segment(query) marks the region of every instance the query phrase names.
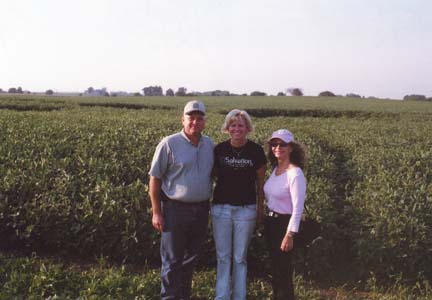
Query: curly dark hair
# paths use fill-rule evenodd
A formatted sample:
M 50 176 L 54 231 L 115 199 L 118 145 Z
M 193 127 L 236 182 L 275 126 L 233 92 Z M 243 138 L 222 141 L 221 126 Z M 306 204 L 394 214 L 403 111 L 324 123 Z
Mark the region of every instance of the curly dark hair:
M 292 151 L 289 158 L 291 163 L 302 169 L 304 168 L 306 160 L 307 160 L 307 147 L 303 144 L 296 142 L 291 142 L 288 144 L 292 147 Z M 277 166 L 277 160 L 272 151 L 271 147 L 269 143 L 267 143 L 267 156 L 273 168 Z

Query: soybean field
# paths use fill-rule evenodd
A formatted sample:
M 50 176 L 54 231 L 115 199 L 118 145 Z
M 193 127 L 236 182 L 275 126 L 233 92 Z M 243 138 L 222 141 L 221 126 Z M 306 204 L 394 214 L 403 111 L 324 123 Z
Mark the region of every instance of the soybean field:
M 181 117 L 183 105 L 194 97 L 106 97 L 102 98 L 27 96 L 4 96 L 0 98 L 0 238 L 1 264 L 0 286 L 7 287 L 10 295 L 27 298 L 24 294 L 14 293 L 11 274 L 18 271 L 12 267 L 11 259 L 31 269 L 32 264 L 25 261 L 33 256 L 51 257 L 60 261 L 77 260 L 89 263 L 101 260 L 120 265 L 137 264 L 152 270 L 150 282 L 152 293 L 157 293 L 157 271 L 159 260 L 158 234 L 152 229 L 148 188 L 148 172 L 155 147 L 163 137 L 181 130 Z M 307 203 L 311 217 L 318 221 L 322 228 L 321 237 L 306 249 L 297 253 L 296 272 L 316 284 L 326 283 L 361 282 L 360 287 L 366 290 L 371 281 L 384 285 L 399 282 L 430 291 L 432 269 L 432 103 L 411 101 L 353 99 L 338 97 L 211 97 L 197 98 L 206 104 L 208 113 L 205 133 L 217 143 L 229 138 L 220 130 L 226 113 L 234 108 L 245 109 L 252 117 L 256 129 L 249 137 L 265 147 L 267 139 L 275 129 L 286 128 L 293 132 L 296 139 L 308 147 L 309 157 L 304 171 L 307 179 Z M 264 240 L 258 227 L 249 251 L 249 268 L 252 278 L 261 278 L 267 285 L 268 263 Z M 196 279 L 204 285 L 214 285 L 215 250 L 209 228 L 208 240 L 199 267 L 213 279 Z M 100 299 L 72 292 L 69 296 L 63 294 L 63 299 Z M 334 299 L 318 296 L 299 292 L 300 299 Z M 204 299 L 210 296 L 195 286 L 194 291 Z M 265 293 L 257 294 L 250 299 L 267 299 Z M 429 299 L 425 292 L 419 292 L 416 299 Z M 34 284 L 29 278 L 19 283 L 24 286 Z M 150 296 L 134 299 L 154 299 Z M 54 296 L 48 292 L 44 297 Z

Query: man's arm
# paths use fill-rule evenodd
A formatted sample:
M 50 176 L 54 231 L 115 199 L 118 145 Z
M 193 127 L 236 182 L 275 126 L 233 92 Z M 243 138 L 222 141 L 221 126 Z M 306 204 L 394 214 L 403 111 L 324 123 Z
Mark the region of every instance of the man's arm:
M 154 228 L 160 232 L 163 230 L 164 225 L 164 221 L 161 208 L 161 197 L 160 199 L 162 181 L 158 178 L 154 176 L 150 176 L 149 189 L 149 195 L 151 200 L 152 208 L 152 224 Z

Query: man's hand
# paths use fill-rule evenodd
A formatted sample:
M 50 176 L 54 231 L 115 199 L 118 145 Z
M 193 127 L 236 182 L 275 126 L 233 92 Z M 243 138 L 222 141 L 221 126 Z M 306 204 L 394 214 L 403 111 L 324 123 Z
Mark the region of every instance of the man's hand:
M 162 232 L 164 227 L 164 219 L 162 215 L 163 214 L 157 213 L 152 215 L 152 224 L 155 229 L 160 232 Z
M 164 227 L 164 219 L 161 211 L 161 202 L 160 198 L 162 181 L 154 176 L 150 176 L 149 189 L 149 195 L 151 200 L 152 208 L 152 224 L 155 229 L 160 232 L 162 232 Z

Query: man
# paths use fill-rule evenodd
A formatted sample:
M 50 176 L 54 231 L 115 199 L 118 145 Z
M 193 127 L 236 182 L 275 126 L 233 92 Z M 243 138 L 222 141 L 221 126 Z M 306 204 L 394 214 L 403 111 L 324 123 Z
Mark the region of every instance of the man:
M 164 138 L 158 145 L 155 152 L 149 173 L 150 177 L 149 192 L 152 204 L 152 223 L 155 229 L 161 232 L 161 246 L 160 251 L 162 264 L 161 269 L 161 300 L 169 299 L 184 300 L 190 299 L 193 268 L 201 246 L 206 237 L 208 220 L 209 202 L 212 192 L 211 172 L 213 165 L 213 143 L 209 137 L 202 135 L 202 131 L 205 127 L 205 107 L 203 103 L 198 101 L 190 101 L 185 105 L 182 119 L 183 131 Z

